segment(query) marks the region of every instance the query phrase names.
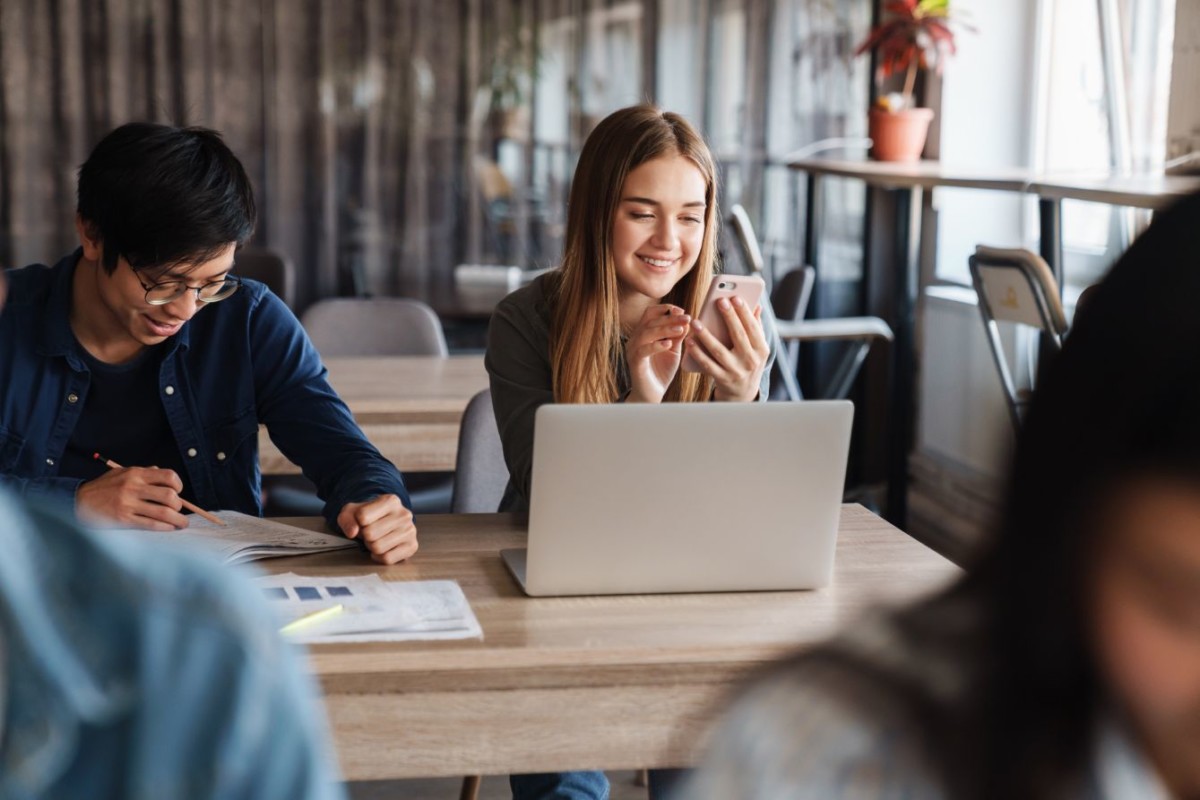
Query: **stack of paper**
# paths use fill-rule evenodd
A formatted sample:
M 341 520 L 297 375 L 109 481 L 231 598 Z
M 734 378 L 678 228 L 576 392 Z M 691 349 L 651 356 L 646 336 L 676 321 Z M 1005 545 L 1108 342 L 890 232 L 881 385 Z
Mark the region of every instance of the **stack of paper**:
M 196 515 L 188 516 L 189 528 L 169 533 L 120 529 L 122 534 L 161 540 L 189 542 L 216 551 L 226 562 L 233 563 L 278 557 L 296 556 L 358 547 L 356 542 L 337 535 L 311 531 L 232 511 L 219 511 L 214 514 L 226 523 L 225 527 L 218 526 Z
M 276 610 L 281 626 L 290 624 L 289 639 L 307 643 L 321 643 L 450 639 L 482 637 L 482 630 L 461 589 L 455 581 L 384 581 L 377 575 L 313 577 L 288 573 L 260 578 L 256 581 Z M 336 612 L 313 616 L 311 625 L 304 622 L 311 614 L 340 605 Z

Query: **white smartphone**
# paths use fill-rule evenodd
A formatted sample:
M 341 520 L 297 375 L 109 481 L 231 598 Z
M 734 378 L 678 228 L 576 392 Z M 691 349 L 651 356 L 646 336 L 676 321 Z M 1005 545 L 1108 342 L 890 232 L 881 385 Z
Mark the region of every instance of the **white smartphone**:
M 725 275 L 715 275 L 712 280 L 698 318 L 701 324 L 711 332 L 725 347 L 732 347 L 732 342 L 721 311 L 715 303 L 722 298 L 740 298 L 747 308 L 752 310 L 759 305 L 764 289 L 764 281 L 757 276 Z M 701 372 L 699 365 L 685 352 L 680 368 L 687 372 Z

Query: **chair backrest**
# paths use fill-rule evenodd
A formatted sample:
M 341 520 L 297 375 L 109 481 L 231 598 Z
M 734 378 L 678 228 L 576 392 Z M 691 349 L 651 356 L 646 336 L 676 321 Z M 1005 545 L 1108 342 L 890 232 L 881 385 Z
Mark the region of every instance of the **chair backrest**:
M 1007 401 L 1014 427 L 1019 428 L 1030 399 L 1028 392 L 1018 390 L 1010 372 L 998 323 L 1002 322 L 1031 327 L 1041 332 L 1043 340 L 1055 351 L 1061 347 L 1068 325 L 1061 301 L 1058 284 L 1046 262 L 1039 255 L 1024 249 L 1009 249 L 978 246 L 974 255 L 969 258 L 969 266 L 988 340 Z
M 740 204 L 734 204 L 731 209 L 729 220 L 731 227 L 738 242 L 747 268 L 751 273 L 762 275 L 764 267 L 764 258 L 755 232 L 745 208 Z
M 336 298 L 319 301 L 308 308 L 301 317 L 301 322 L 317 349 L 324 357 L 347 356 L 448 356 L 448 350 L 442 326 L 435 312 L 423 302 L 407 298 Z
M 969 261 L 976 292 L 986 302 L 992 316 L 997 322 L 1010 322 L 1038 328 L 1060 339 L 1066 333 L 1068 325 L 1061 301 L 1059 287 L 1048 264 L 1038 255 L 1026 249 L 1009 249 L 988 247 L 980 245 Z
M 794 321 L 803 319 L 808 306 L 815 281 L 815 269 L 810 266 L 802 266 L 788 271 L 777 280 L 771 294 L 771 304 L 777 319 L 781 320 Z
M 296 288 L 295 268 L 293 262 L 283 254 L 266 248 L 246 247 L 236 254 L 235 259 L 234 274 L 262 282 L 288 306 L 294 308 Z
M 468 404 L 464 413 L 459 434 L 455 475 L 451 507 L 452 513 L 491 513 L 498 509 L 509 479 L 489 389 L 475 394 Z

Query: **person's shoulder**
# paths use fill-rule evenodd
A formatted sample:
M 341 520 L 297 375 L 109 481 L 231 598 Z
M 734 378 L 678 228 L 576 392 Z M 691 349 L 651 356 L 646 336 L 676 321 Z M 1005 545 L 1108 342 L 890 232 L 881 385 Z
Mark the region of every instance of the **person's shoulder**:
M 510 329 L 517 332 L 521 337 L 540 343 L 544 340 L 548 340 L 551 321 L 551 306 L 554 289 L 558 279 L 558 271 L 551 271 L 540 275 L 524 286 L 510 293 L 498 303 L 494 311 L 490 335 L 493 339 L 498 336 L 504 337 L 504 331 Z
M 205 341 L 215 336 L 227 336 L 234 332 L 240 336 L 249 327 L 251 341 L 262 335 L 277 337 L 299 328 L 299 323 L 283 301 L 271 292 L 264 283 L 242 277 L 238 290 L 226 299 L 213 304 L 195 316 L 191 322 L 193 337 L 202 337 Z
M 59 271 L 65 268 L 61 262 L 53 266 L 37 263 L 22 267 L 5 270 L 4 275 L 7 283 L 8 303 L 14 305 L 33 302 L 49 293 L 58 277 Z
M 256 280 L 245 278 L 239 278 L 238 290 L 226 299 L 212 305 L 213 310 L 221 311 L 227 314 L 248 315 L 271 305 L 270 301 L 273 297 L 282 306 L 282 300 L 278 300 L 270 291 L 266 285 Z
M 224 564 L 215 556 L 188 546 L 165 541 L 148 546 L 145 541 L 125 540 L 101 536 L 97 543 L 127 575 L 129 580 L 140 587 L 140 591 L 157 603 L 160 611 L 173 616 L 186 616 L 195 624 L 209 624 L 218 629 L 232 632 L 236 638 L 252 640 L 260 631 L 261 616 L 254 613 L 262 607 L 262 599 L 253 590 L 249 577 L 253 574 L 241 566 Z
M 53 508 L 35 504 L 19 504 L 10 496 L 0 497 L 0 519 L 23 518 L 26 529 L 36 533 L 37 547 L 21 547 L 27 562 L 51 564 L 69 555 L 71 582 L 82 590 L 82 586 L 102 587 L 110 603 L 149 625 L 150 618 L 174 617 L 188 622 L 177 630 L 200 626 L 228 632 L 235 638 L 248 641 L 261 634 L 262 615 L 254 612 L 265 608 L 262 598 L 255 593 L 244 567 L 223 564 L 215 555 L 165 538 L 151 542 L 142 537 L 130 537 L 117 531 L 94 530 L 82 526 L 71 516 Z
M 801 798 L 942 797 L 942 793 L 925 756 L 916 720 L 892 694 L 866 676 L 816 656 L 776 670 L 752 684 L 734 703 L 711 741 L 710 754 L 696 774 L 688 797 Z
M 862 620 L 839 638 L 773 666 L 748 685 L 735 700 L 713 739 L 711 750 L 690 797 L 890 797 L 937 798 L 943 796 L 940 767 L 935 762 L 933 744 L 942 734 L 926 727 L 930 715 L 952 719 L 952 710 L 962 705 L 967 677 L 964 650 L 970 644 L 961 632 L 969 628 L 970 608 L 952 600 L 929 604 L 918 616 L 918 625 L 903 615 L 879 615 Z M 923 634 L 919 627 L 936 616 L 937 636 Z
M 215 557 L 182 544 L 129 537 L 121 532 L 86 529 L 67 512 L 35 503 L 24 503 L 12 495 L 0 493 L 0 531 L 10 565 L 33 572 L 54 572 L 62 582 L 72 586 L 77 598 L 90 598 L 96 602 L 82 602 L 70 612 L 87 620 L 86 629 L 182 631 L 216 630 L 228 642 L 254 642 L 261 634 L 263 602 L 240 569 L 221 564 Z M 45 594 L 50 587 L 25 585 L 26 601 L 61 610 L 57 600 Z M 130 643 L 117 636 L 96 646 L 118 650 Z
M 550 298 L 558 278 L 557 271 L 549 271 L 536 277 L 530 282 L 508 294 L 497 304 L 496 311 L 500 313 L 548 320 L 550 315 Z

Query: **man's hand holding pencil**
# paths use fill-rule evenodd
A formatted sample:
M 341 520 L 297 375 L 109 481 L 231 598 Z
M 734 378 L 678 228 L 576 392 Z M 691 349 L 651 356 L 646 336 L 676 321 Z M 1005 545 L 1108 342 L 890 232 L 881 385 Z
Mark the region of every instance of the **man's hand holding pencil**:
M 106 464 L 110 471 L 96 479 L 81 484 L 76 493 L 76 509 L 81 518 L 101 522 L 116 523 L 150 530 L 171 531 L 188 527 L 188 518 L 180 511 L 188 509 L 219 525 L 225 525 L 221 520 L 180 497 L 183 486 L 179 476 L 172 470 L 149 467 L 124 467 L 95 453 L 92 457 Z

